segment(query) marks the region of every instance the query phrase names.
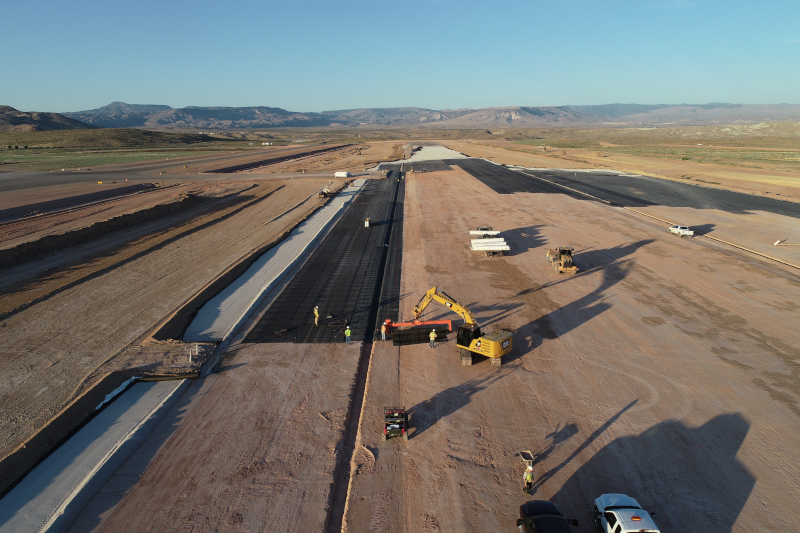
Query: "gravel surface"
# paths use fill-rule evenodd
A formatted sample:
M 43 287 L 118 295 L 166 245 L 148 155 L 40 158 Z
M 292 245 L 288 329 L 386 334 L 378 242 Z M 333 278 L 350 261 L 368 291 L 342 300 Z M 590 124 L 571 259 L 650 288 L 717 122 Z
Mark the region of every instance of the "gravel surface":
M 174 531 L 178 529 L 197 531 L 322 531 L 327 520 L 336 464 L 362 343 L 342 344 L 260 344 L 242 349 L 227 364 L 153 463 L 100 529 L 104 531 Z

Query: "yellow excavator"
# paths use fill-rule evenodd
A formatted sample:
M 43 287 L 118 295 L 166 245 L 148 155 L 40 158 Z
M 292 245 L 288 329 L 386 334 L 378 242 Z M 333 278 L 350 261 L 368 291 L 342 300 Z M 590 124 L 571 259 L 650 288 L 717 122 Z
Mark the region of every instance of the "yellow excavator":
M 505 330 L 497 330 L 487 334 L 483 334 L 475 318 L 469 309 L 436 287 L 432 287 L 423 297 L 414 309 L 415 322 L 417 321 L 426 308 L 432 301 L 436 301 L 458 314 L 464 319 L 465 323 L 458 326 L 456 344 L 459 349 L 461 360 L 463 366 L 471 366 L 473 362 L 472 357 L 474 353 L 488 357 L 492 366 L 498 366 L 502 364 L 501 358 L 512 350 L 512 332 Z

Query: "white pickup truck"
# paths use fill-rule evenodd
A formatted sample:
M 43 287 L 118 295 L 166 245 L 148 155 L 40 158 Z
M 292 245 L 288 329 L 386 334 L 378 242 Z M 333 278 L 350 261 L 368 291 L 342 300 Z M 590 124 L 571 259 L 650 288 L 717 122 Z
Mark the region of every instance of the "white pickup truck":
M 681 237 L 688 236 L 694 236 L 694 231 L 689 229 L 687 226 L 673 225 L 668 230 L 670 233 L 675 234 Z
M 644 510 L 634 498 L 621 494 L 605 494 L 595 499 L 594 507 L 594 524 L 596 529 L 603 533 L 632 533 L 636 532 L 661 533 L 654 521 L 655 513 L 651 514 Z

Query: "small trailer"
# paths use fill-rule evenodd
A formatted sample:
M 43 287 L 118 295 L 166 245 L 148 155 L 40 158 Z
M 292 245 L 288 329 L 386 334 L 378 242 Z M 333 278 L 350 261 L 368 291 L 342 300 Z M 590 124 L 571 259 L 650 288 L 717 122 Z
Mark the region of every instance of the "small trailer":
M 348 178 L 351 176 L 349 172 L 343 171 L 345 172 L 339 171 L 341 172 L 335 172 L 334 177 L 337 178 Z

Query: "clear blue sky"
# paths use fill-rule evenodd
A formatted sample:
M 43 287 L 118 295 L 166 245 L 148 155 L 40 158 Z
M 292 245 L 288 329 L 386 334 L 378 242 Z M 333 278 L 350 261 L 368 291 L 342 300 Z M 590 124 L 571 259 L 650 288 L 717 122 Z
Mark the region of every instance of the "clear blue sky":
M 665 104 L 723 102 L 749 104 L 800 103 L 800 0 L 549 0 L 252 0 L 226 1 L 0 0 L 3 22 L 0 34 L 0 103 L 25 111 L 76 111 L 96 108 L 114 101 L 173 106 L 274 106 L 296 111 L 317 111 L 367 107 L 421 107 L 434 109 L 622 103 Z

